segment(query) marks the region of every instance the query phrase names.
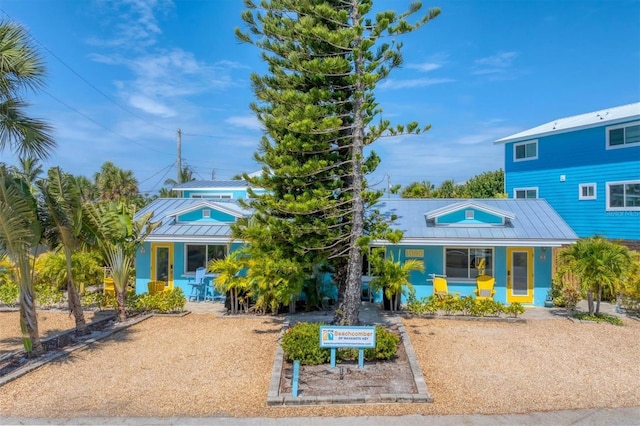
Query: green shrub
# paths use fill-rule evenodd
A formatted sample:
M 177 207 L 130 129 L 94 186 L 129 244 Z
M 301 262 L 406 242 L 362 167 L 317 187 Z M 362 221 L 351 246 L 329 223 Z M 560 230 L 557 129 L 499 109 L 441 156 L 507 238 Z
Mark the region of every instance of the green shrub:
M 605 314 L 599 313 L 601 314 L 592 314 L 580 312 L 575 313 L 571 314 L 572 317 L 580 320 L 587 321 L 602 322 L 606 322 L 615 325 L 621 326 L 624 324 L 620 318 L 611 315 Z
M 287 360 L 291 362 L 297 359 L 303 365 L 316 365 L 325 363 L 330 360 L 330 348 L 320 348 L 319 337 L 320 327 L 325 324 L 315 323 L 298 323 L 287 330 L 283 336 L 281 344 Z M 377 325 L 376 328 L 376 348 L 368 348 L 364 350 L 364 357 L 366 361 L 385 360 L 392 359 L 396 354 L 400 339 L 398 335 L 388 330 L 385 327 Z M 358 358 L 358 349 L 354 348 L 339 348 L 336 353 L 336 360 L 340 361 L 353 360 Z
M 152 295 L 145 293 L 139 296 L 127 300 L 127 306 L 133 306 L 137 312 L 140 312 L 175 313 L 184 311 L 184 307 L 186 303 L 186 299 L 181 288 L 175 288 L 170 290 L 166 290 Z
M 440 309 L 444 311 L 446 315 L 451 315 L 462 311 L 462 307 L 459 299 L 449 295 L 448 295 L 443 298 L 437 301 L 436 305 Z
M 19 286 L 14 283 L 8 282 L 0 285 L 0 304 L 5 305 L 11 306 L 15 306 L 18 304 L 19 292 Z
M 513 315 L 511 316 L 516 317 L 519 315 L 523 314 L 525 311 L 524 307 L 519 303 L 516 302 L 504 307 L 503 312 L 508 315 Z
M 288 329 L 283 335 L 281 344 L 287 360 L 291 362 L 297 360 L 304 365 L 316 365 L 325 363 L 330 360 L 330 349 L 324 348 L 320 348 L 319 338 L 320 326 L 325 324 L 300 322 L 296 324 Z
M 465 296 L 460 299 L 459 300 L 459 307 L 462 314 L 466 316 L 466 315 L 470 315 L 471 313 L 475 311 L 476 304 L 477 306 L 476 300 L 471 296 Z
M 37 301 L 40 308 L 46 308 L 55 307 L 64 301 L 65 298 L 64 293 L 54 286 L 46 285 L 47 284 L 35 285 L 35 296 Z
M 418 315 L 427 314 L 433 314 L 438 311 L 438 307 L 435 300 L 433 296 L 425 297 L 418 301 L 414 296 L 410 296 L 410 297 L 407 303 L 407 311 L 414 314 Z

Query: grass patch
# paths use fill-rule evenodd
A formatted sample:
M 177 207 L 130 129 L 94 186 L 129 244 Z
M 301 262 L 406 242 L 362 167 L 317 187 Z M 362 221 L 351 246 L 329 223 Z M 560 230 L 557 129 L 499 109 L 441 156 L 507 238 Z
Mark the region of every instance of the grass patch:
M 591 314 L 580 312 L 576 313 L 572 313 L 571 317 L 584 321 L 602 322 L 606 322 L 614 325 L 623 326 L 623 321 L 619 318 L 611 315 L 605 314 Z

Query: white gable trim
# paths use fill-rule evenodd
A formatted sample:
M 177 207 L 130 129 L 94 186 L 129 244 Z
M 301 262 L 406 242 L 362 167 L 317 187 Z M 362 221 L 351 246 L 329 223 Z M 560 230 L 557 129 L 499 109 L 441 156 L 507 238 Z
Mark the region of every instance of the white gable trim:
M 245 216 L 237 211 L 227 208 L 222 204 L 206 201 L 202 201 L 192 205 L 186 208 L 167 213 L 165 217 L 176 217 L 188 213 L 201 209 L 207 208 L 225 213 L 233 216 L 237 218 L 241 218 Z M 196 198 L 195 200 L 200 200 Z
M 471 208 L 482 211 L 486 213 L 514 220 L 516 216 L 514 213 L 499 209 L 490 207 L 484 204 L 474 201 L 463 201 L 431 211 L 425 214 L 427 220 L 436 219 L 441 216 L 461 210 Z

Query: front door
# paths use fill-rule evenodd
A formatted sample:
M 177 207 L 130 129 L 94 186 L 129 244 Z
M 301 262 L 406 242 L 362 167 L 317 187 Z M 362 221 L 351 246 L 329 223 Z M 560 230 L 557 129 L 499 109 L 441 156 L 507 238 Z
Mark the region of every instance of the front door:
M 507 248 L 507 292 L 506 299 L 508 303 L 512 303 L 533 304 L 533 248 Z
M 173 288 L 173 244 L 167 243 L 152 243 L 151 247 L 153 255 L 151 261 L 151 280 L 156 281 L 165 281 L 168 288 Z

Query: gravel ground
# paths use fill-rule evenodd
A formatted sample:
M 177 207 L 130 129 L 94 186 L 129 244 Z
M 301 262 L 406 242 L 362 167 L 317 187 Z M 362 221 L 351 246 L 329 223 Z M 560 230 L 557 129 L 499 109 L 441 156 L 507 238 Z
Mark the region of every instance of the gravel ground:
M 308 407 L 266 407 L 266 398 L 281 320 L 268 317 L 217 317 L 212 314 L 192 314 L 182 317 L 153 317 L 30 373 L 0 388 L 0 416 L 25 417 L 90 417 L 113 416 L 142 417 L 205 416 L 260 417 L 396 415 L 419 414 L 517 413 L 565 409 L 637 406 L 640 399 L 640 322 L 626 319 L 624 327 L 602 324 L 575 323 L 565 319 L 535 320 L 520 324 L 412 318 L 404 320 L 430 392 L 436 401 L 432 404 L 364 405 Z M 17 337 L 14 331 L 18 313 L 0 312 L 0 351 L 6 350 Z M 41 324 L 41 332 L 50 324 L 55 329 L 74 322 L 65 314 L 46 313 L 48 319 Z

